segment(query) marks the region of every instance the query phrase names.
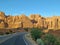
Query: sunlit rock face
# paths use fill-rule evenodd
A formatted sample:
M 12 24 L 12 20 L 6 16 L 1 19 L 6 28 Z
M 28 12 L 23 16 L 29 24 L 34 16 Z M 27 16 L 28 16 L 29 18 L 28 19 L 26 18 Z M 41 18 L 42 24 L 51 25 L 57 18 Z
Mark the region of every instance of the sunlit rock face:
M 46 22 L 47 28 L 51 29 L 52 28 L 51 24 L 52 26 L 52 22 L 51 18 L 47 17 L 49 18 L 46 18 Z
M 51 26 L 55 29 L 60 29 L 60 16 L 54 16 L 52 17 L 53 21 L 52 19 L 53 25 Z
M 38 19 L 37 27 L 40 28 L 47 28 L 45 21 L 45 18 L 41 17 L 39 18 Z
M 4 12 L 0 12 L 0 28 L 6 28 L 7 26 L 8 25 L 4 25 L 6 24 L 5 20 L 6 22 L 6 16 Z
M 60 29 L 60 17 L 58 16 L 52 16 L 54 17 L 50 17 L 46 18 L 47 28 L 50 29 Z
M 20 28 L 18 27 L 25 28 L 32 28 L 33 26 L 33 25 L 29 18 L 23 14 L 20 16 L 8 16 L 7 18 L 8 28 Z
M 29 17 L 24 15 L 25 14 L 22 14 L 18 16 L 6 16 L 5 13 L 1 12 L 0 13 L 0 28 L 41 28 L 54 29 L 60 29 L 60 16 L 47 17 L 47 18 L 40 16 L 42 15 L 36 14 L 31 14 Z
M 5 20 L 5 13 L 4 12 L 0 12 L 0 20 Z
M 21 25 L 23 28 L 33 28 L 33 24 L 29 18 L 23 14 L 20 17 L 21 24 L 23 24 Z M 23 26 L 22 25 L 23 25 Z
M 20 24 L 19 21 L 20 23 L 19 16 L 8 16 L 7 19 L 8 28 L 16 28 L 20 27 Z
M 60 29 L 60 16 L 46 17 L 48 18 L 41 17 L 40 15 L 36 14 L 31 14 L 29 17 L 29 19 L 33 21 L 32 24 L 33 22 L 34 27 L 41 28 L 54 29 Z
M 32 24 L 33 23 L 35 28 L 47 28 L 46 22 L 44 17 L 42 17 L 38 14 L 31 14 L 29 17 L 30 20 L 32 20 Z
M 33 24 L 34 29 L 35 28 L 38 28 L 37 23 L 38 23 L 38 19 L 42 17 L 38 14 L 31 14 L 29 17 L 29 18 Z
M 38 14 L 31 14 L 29 17 L 30 20 L 33 20 L 38 21 L 38 18 L 42 17 Z
M 60 29 L 60 16 L 58 19 L 58 29 Z
M 5 28 L 5 25 L 3 21 L 1 21 L 0 24 L 0 28 Z

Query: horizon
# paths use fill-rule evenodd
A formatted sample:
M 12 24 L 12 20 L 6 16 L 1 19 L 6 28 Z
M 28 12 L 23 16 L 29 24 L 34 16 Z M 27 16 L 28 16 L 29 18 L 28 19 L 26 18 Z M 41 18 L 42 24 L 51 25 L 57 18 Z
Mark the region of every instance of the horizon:
M 5 14 L 5 16 L 21 16 L 21 15 L 24 15 L 27 16 L 27 17 L 31 15 L 40 15 L 41 17 L 48 18 L 48 17 L 45 17 L 39 14 L 30 14 L 30 15 L 28 15 L 28 16 L 26 14 L 10 15 L 10 14 L 6 15 L 4 12 L 2 12 L 3 13 Z M 54 16 L 49 16 L 49 19 L 50 17 L 60 17 L 60 16 L 56 16 L 54 15 Z M 1 12 L 1 11 L 0 11 Z
M 22 14 L 14 15 L 9 15 L 11 14 L 6 15 L 4 11 L 3 14 L 4 12 L 5 16 L 19 16 L 23 15 L 27 16 L 27 17 L 31 15 L 31 14 L 27 15 L 26 14 Z M 41 14 L 32 14 L 33 15 L 39 15 L 42 17 L 43 17 L 45 16 L 40 15 Z M 54 17 L 56 15 L 51 15 L 53 16 L 48 16 L 50 17 Z M 57 18 L 59 15 L 57 16 L 56 14 Z M 49 17 L 45 17 L 46 18 L 47 18 Z M 0 12 L 1 12 L 1 11 L 0 10 Z
M 60 16 L 60 5 L 59 7 L 60 3 L 60 0 L 25 0 L 27 1 L 23 0 L 9 0 L 11 1 L 5 0 L 1 0 L 0 3 L 0 11 L 4 12 L 6 15 L 10 15 L 14 16 L 24 14 L 27 16 L 29 16 L 31 14 L 39 14 L 44 17 L 49 17 L 56 16 Z

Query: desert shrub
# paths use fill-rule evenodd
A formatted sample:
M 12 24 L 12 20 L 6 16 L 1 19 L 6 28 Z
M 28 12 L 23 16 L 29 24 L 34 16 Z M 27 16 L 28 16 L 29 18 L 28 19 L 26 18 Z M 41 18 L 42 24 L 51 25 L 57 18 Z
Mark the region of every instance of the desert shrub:
M 36 28 L 33 28 L 31 31 L 31 35 L 34 40 L 36 41 L 36 39 L 40 38 L 42 35 L 43 34 L 41 30 Z
M 45 45 L 55 45 L 56 41 L 56 39 L 54 35 L 50 34 L 46 34 L 44 38 Z
M 44 43 L 42 39 L 38 39 L 36 40 L 38 44 L 39 45 L 44 45 Z
M 58 40 L 57 42 L 56 40 L 55 45 L 60 45 L 60 42 Z

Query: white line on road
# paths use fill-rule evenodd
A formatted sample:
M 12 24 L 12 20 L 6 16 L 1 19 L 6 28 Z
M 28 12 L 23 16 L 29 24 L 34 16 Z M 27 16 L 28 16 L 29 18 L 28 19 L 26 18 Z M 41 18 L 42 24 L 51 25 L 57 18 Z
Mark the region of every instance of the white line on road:
M 28 45 L 28 44 L 25 39 L 25 35 L 24 34 L 23 39 L 26 45 Z

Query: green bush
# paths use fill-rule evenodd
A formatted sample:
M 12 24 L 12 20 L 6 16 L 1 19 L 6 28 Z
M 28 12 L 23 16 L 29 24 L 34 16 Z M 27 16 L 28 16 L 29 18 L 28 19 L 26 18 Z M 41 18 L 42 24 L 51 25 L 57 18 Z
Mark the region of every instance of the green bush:
M 45 45 L 55 45 L 56 41 L 57 41 L 54 35 L 50 34 L 46 34 L 44 38 Z
M 42 35 L 43 34 L 41 30 L 36 28 L 32 28 L 34 29 L 31 29 L 31 34 L 32 38 L 36 41 L 36 39 L 40 38 Z
M 38 44 L 39 45 L 44 45 L 44 43 L 42 39 L 38 39 L 36 40 Z
M 60 42 L 58 40 L 57 42 L 56 40 L 55 45 L 60 45 Z

